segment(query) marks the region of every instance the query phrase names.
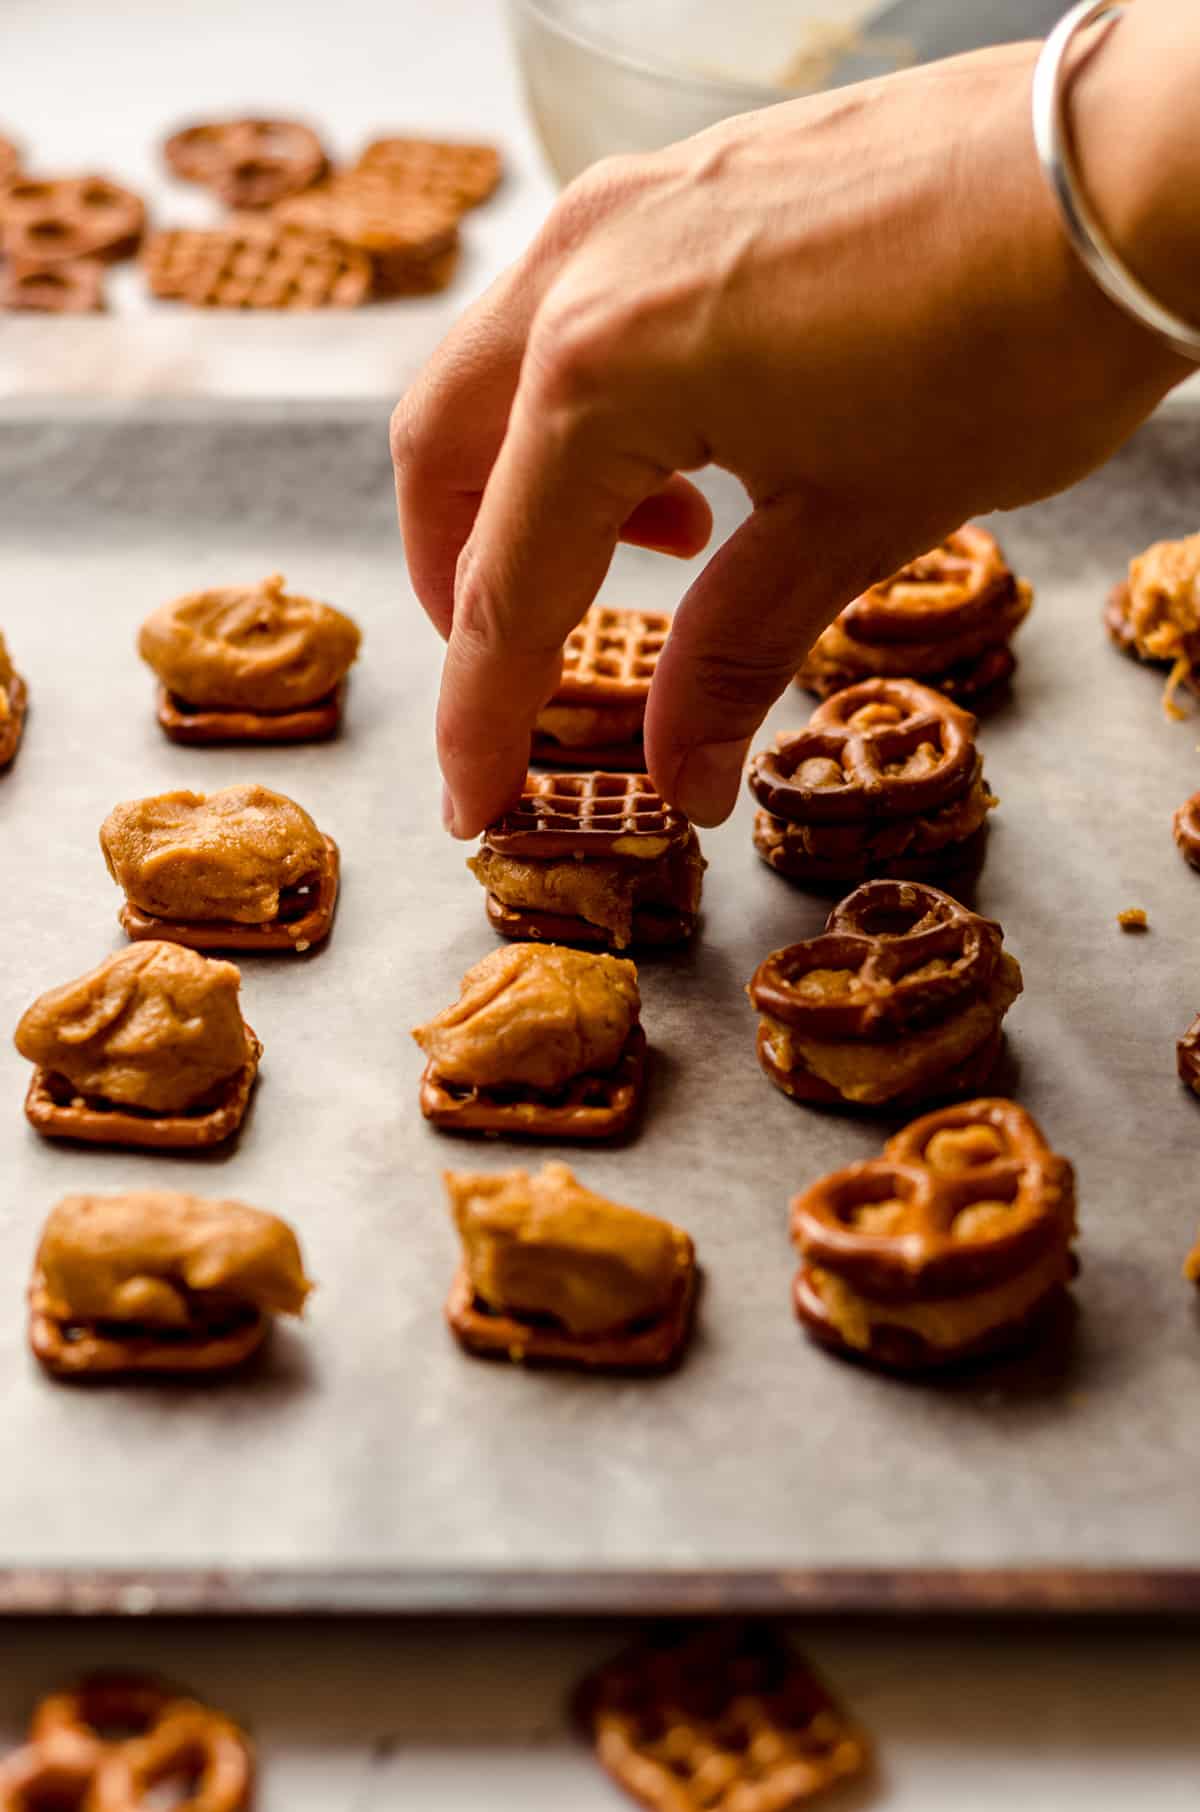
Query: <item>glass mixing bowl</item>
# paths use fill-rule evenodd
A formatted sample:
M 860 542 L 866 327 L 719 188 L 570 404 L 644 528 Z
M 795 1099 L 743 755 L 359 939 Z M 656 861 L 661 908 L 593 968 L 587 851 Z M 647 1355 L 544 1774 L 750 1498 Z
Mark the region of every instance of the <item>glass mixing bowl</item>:
M 654 150 L 734 115 L 820 89 L 852 60 L 869 61 L 872 72 L 906 62 L 904 45 L 858 38 L 857 29 L 878 7 L 878 0 L 507 0 L 529 108 L 551 166 L 564 183 L 599 158 L 613 153 Z

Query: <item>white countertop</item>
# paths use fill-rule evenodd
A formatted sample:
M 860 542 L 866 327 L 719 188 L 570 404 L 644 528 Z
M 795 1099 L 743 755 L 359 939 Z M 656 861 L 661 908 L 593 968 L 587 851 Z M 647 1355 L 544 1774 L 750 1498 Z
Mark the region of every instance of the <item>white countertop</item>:
M 205 200 L 161 181 L 154 147 L 182 119 L 244 108 L 310 115 L 344 154 L 377 130 L 409 128 L 494 139 L 504 148 L 510 176 L 500 194 L 466 221 L 464 267 L 446 295 L 333 317 L 229 318 L 146 308 L 132 272 L 121 273 L 110 318 L 70 322 L 0 317 L 0 397 L 50 395 L 396 396 L 459 311 L 533 232 L 553 194 L 523 115 L 497 0 L 256 0 L 121 0 L 4 0 L 0 8 L 1 128 L 24 140 L 40 169 L 101 168 L 147 192 L 159 220 L 204 218 Z M 381 1812 L 404 1804 L 435 1812 L 593 1812 L 623 1804 L 571 1736 L 561 1703 L 576 1674 L 616 1644 L 616 1632 L 551 1625 L 53 1625 L 0 1624 L 0 1740 L 16 1742 L 32 1696 L 85 1664 L 163 1666 L 250 1723 L 266 1764 L 260 1812 Z M 1185 1812 L 1200 1794 L 1200 1641 L 1193 1632 L 1116 1627 L 861 1624 L 816 1625 L 807 1646 L 879 1741 L 884 1770 L 876 1786 L 837 1803 L 896 1812 L 1129 1812 Z

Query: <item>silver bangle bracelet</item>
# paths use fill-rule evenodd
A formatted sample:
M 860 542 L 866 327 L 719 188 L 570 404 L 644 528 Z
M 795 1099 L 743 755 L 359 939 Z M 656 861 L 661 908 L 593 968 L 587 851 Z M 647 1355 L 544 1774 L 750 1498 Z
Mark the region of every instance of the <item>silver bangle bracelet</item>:
M 1110 29 L 1127 7 L 1112 0 L 1081 0 L 1064 17 L 1046 41 L 1038 61 L 1033 86 L 1033 118 L 1035 141 L 1042 168 L 1059 208 L 1069 241 L 1092 278 L 1114 303 L 1165 342 L 1183 359 L 1200 364 L 1200 330 L 1157 302 L 1125 264 L 1109 240 L 1081 188 L 1069 151 L 1065 114 L 1068 52 L 1077 36 L 1090 25 L 1106 20 Z

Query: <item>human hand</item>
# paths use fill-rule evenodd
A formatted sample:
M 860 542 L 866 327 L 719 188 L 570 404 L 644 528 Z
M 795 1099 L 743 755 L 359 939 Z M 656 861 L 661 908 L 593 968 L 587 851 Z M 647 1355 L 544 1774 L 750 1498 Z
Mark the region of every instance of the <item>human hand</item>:
M 1035 45 L 986 52 L 736 119 L 657 155 L 605 161 L 566 190 L 532 247 L 459 323 L 393 416 L 393 447 L 402 527 L 416 593 L 448 643 L 437 726 L 450 829 L 471 837 L 512 801 L 526 769 L 530 725 L 557 683 L 562 642 L 597 594 L 619 539 L 686 556 L 701 551 L 712 529 L 707 504 L 682 474 L 714 462 L 742 480 L 753 509 L 680 602 L 647 704 L 646 754 L 656 787 L 703 825 L 731 810 L 751 737 L 822 628 L 845 603 L 976 513 L 1029 501 L 1068 485 L 1109 455 L 1186 370 L 1096 291 L 1068 248 L 1036 162 L 1028 118 Z

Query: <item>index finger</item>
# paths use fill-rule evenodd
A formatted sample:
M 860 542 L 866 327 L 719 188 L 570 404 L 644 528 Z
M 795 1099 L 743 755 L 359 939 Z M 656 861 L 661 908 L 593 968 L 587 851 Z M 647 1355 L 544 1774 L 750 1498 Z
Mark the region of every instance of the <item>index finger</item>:
M 537 375 L 522 377 L 503 444 L 489 478 L 472 535 L 459 560 L 453 617 L 438 713 L 438 750 L 448 796 L 447 825 L 458 837 L 473 837 L 513 802 L 525 778 L 533 720 L 559 683 L 563 642 L 596 597 L 628 518 L 670 484 L 675 463 L 618 451 L 635 437 L 630 424 L 609 412 L 578 411 L 550 394 Z M 707 540 L 708 524 L 694 517 L 691 552 Z

